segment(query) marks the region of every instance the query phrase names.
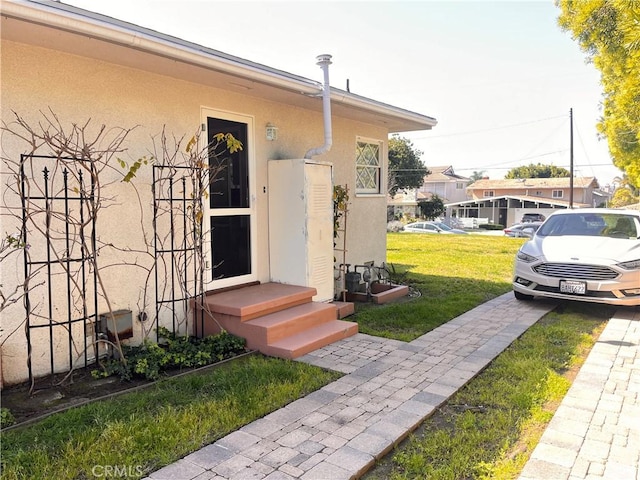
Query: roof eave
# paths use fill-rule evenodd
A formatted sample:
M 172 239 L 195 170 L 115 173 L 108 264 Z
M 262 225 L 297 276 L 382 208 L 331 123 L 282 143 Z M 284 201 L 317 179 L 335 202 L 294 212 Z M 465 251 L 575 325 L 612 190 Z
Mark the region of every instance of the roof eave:
M 322 97 L 322 83 L 237 57 L 165 34 L 106 16 L 61 3 L 41 0 L 5 0 L 0 3 L 0 13 L 5 17 L 83 36 L 152 55 L 166 58 L 255 82 L 307 97 Z M 331 100 L 337 104 L 375 116 L 380 116 L 378 123 L 385 125 L 390 133 L 425 130 L 430 129 L 438 123 L 434 118 L 413 112 L 341 90 L 332 88 Z
M 512 195 L 502 195 L 498 196 L 488 197 L 480 199 L 471 199 L 458 202 L 448 203 L 443 206 L 447 207 L 460 206 L 460 205 L 477 203 L 488 202 L 493 202 L 504 199 L 512 199 L 525 202 L 537 203 L 541 203 L 565 207 L 569 207 L 569 202 L 567 201 L 552 199 L 541 197 L 536 197 Z M 574 206 L 583 207 L 590 206 L 587 204 L 578 204 L 574 203 Z
M 0 6 L 2 15 L 31 23 L 38 24 L 100 40 L 141 51 L 205 66 L 211 69 L 294 90 L 304 94 L 318 94 L 322 87 L 320 83 L 294 75 L 253 62 L 236 57 L 143 27 L 58 2 L 38 0 L 4 0 Z

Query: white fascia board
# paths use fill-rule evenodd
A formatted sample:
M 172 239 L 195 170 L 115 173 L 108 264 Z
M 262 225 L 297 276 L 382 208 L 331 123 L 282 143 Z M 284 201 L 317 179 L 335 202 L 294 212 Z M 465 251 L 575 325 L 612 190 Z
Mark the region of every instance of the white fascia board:
M 0 13 L 5 16 L 77 34 L 188 63 L 308 96 L 321 96 L 323 88 L 321 83 L 279 70 L 275 69 L 149 29 L 62 3 L 43 0 L 1 0 L 0 5 Z M 331 100 L 349 107 L 377 114 L 390 116 L 423 125 L 425 129 L 432 129 L 438 122 L 433 118 L 337 89 L 331 87 Z
M 56 2 L 37 0 L 3 0 L 0 4 L 1 15 L 62 30 L 164 57 L 174 59 L 240 77 L 309 95 L 315 95 L 322 91 L 322 84 L 274 69 L 167 35 L 72 6 Z

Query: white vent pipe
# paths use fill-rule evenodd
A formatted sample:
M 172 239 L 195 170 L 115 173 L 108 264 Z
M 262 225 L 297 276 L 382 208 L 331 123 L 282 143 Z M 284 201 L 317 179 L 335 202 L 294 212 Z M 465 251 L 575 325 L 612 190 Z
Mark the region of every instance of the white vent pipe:
M 323 99 L 323 111 L 324 131 L 325 143 L 320 147 L 314 148 L 307 151 L 304 157 L 305 159 L 309 159 L 316 155 L 320 155 L 329 151 L 332 145 L 331 107 L 330 102 L 330 91 L 328 67 L 331 63 L 331 55 L 325 54 L 316 57 L 317 63 L 323 71 L 324 76 Z

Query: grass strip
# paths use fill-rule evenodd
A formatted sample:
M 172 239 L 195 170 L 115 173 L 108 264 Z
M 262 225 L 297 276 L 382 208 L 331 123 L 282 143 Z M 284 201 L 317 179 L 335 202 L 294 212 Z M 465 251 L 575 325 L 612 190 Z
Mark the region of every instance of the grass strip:
M 404 479 L 454 480 L 471 479 L 511 479 L 517 477 L 558 405 L 570 386 L 571 377 L 583 362 L 605 324 L 613 313 L 611 307 L 576 304 L 561 304 L 556 311 L 549 313 L 493 361 L 487 368 L 452 397 L 407 440 L 364 477 L 368 480 L 383 479 L 399 480 Z
M 465 235 L 445 235 L 406 233 L 388 233 L 387 238 L 387 261 L 395 271 L 395 277 L 402 278 L 405 283 L 420 291 L 421 296 L 407 301 L 378 306 L 367 304 L 356 304 L 357 314 L 349 320 L 358 321 L 360 333 L 405 341 L 411 341 L 469 310 L 494 298 L 510 291 L 514 257 L 524 239 L 473 234 Z
M 2 479 L 73 479 L 92 478 L 105 472 L 104 466 L 120 468 L 130 478 L 140 478 L 222 437 L 246 424 L 267 414 L 339 378 L 340 374 L 301 363 L 254 355 L 230 362 L 210 371 L 162 381 L 149 389 L 90 404 L 54 415 L 35 425 L 2 433 Z

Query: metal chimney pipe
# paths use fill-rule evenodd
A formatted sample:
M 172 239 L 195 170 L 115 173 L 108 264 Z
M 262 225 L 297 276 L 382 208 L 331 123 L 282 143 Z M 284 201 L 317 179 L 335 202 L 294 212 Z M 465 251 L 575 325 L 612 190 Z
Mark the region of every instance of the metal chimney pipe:
M 325 54 L 316 57 L 316 64 L 320 66 L 323 71 L 324 76 L 323 97 L 323 111 L 324 133 L 325 138 L 324 143 L 321 147 L 314 148 L 307 151 L 304 157 L 305 159 L 309 159 L 316 155 L 320 155 L 329 151 L 332 145 L 331 107 L 330 102 L 330 91 L 328 67 L 331 63 L 331 55 Z

